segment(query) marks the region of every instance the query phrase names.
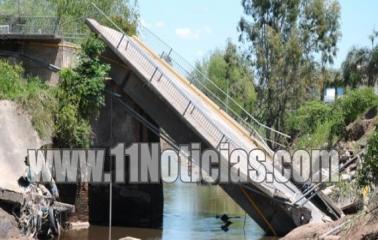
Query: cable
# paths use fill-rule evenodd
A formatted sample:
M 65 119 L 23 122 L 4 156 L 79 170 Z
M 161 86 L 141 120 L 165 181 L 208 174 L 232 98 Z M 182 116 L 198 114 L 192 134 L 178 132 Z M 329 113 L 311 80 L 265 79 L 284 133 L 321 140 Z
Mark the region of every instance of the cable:
M 247 214 L 245 210 L 244 212 L 245 214 L 244 215 L 243 230 L 244 235 L 244 239 L 246 239 L 246 234 L 245 230 L 246 222 L 246 218 Z
M 141 123 L 157 136 L 160 137 L 176 150 L 179 151 L 180 149 L 175 143 L 173 139 L 166 134 L 153 124 L 136 111 L 129 105 L 122 100 L 120 99 L 121 95 L 113 93 L 110 93 L 114 96 L 116 96 L 118 101 L 126 110 L 128 112 L 138 121 Z
M 251 205 L 256 211 L 257 215 L 261 216 L 260 217 L 263 221 L 268 227 L 270 229 L 274 236 L 279 236 L 273 227 L 264 215 L 263 213 L 252 198 L 248 194 L 241 185 L 240 188 L 241 191 L 245 196 Z
M 110 176 L 109 193 L 109 232 L 108 239 L 111 240 L 112 238 L 112 194 L 113 196 L 112 189 L 113 171 L 113 163 L 112 165 L 113 160 L 111 156 L 109 158 L 110 172 L 111 172 Z M 110 100 L 110 143 L 113 144 L 113 134 L 112 130 L 113 116 L 113 96 L 112 92 L 113 92 L 111 89 Z

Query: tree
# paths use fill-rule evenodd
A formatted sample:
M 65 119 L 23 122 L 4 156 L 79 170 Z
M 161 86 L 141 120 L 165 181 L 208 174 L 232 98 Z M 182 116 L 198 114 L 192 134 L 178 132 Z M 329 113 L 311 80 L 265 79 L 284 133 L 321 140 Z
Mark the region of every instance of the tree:
M 352 48 L 348 53 L 345 61 L 343 62 L 342 67 L 343 76 L 345 85 L 354 88 L 363 83 L 367 77 L 367 73 L 366 68 L 368 64 L 369 60 L 369 50 L 366 48 L 362 48 L 358 49 L 356 48 Z
M 109 25 L 109 22 L 104 20 L 104 17 L 100 15 L 97 11 L 92 5 L 92 2 L 101 9 L 107 15 L 113 20 L 127 33 L 131 35 L 136 33 L 137 26 L 139 19 L 139 14 L 136 7 L 136 2 L 133 6 L 128 0 L 83 0 L 79 1 L 67 0 L 47 0 L 55 6 L 57 19 L 58 23 L 63 29 L 65 31 L 74 25 L 78 22 L 79 24 L 79 30 L 82 30 L 82 27 L 84 27 L 84 21 L 86 17 L 96 17 L 96 19 L 102 21 L 102 24 Z
M 342 65 L 342 68 L 344 84 L 352 88 L 355 88 L 362 85 L 369 86 L 374 86 L 377 80 L 378 76 L 378 45 L 375 45 L 375 41 L 378 36 L 378 31 L 374 31 L 369 37 L 370 41 L 371 39 L 372 46 L 370 50 L 368 47 L 359 48 L 353 47 L 349 52 L 345 60 Z
M 313 81 L 319 81 L 320 78 L 314 78 L 319 69 L 324 69 L 328 63 L 332 63 L 337 49 L 336 45 L 340 36 L 339 25 L 340 6 L 336 0 L 290 0 L 286 1 L 272 0 L 242 0 L 245 15 L 239 22 L 240 41 L 248 44 L 247 55 L 252 61 L 255 68 L 255 74 L 257 81 L 258 105 L 261 111 L 261 119 L 270 127 L 277 129 L 282 129 L 285 116 L 288 112 L 299 107 L 301 103 L 309 97 L 308 92 L 313 91 L 312 86 L 316 86 Z M 274 133 L 268 130 L 267 133 L 273 140 L 277 138 Z
M 236 113 L 241 115 L 244 118 L 248 117 L 246 113 L 242 111 L 238 105 L 245 109 L 249 113 L 253 113 L 256 96 L 252 72 L 251 72 L 246 60 L 238 51 L 236 46 L 229 41 L 224 51 L 218 50 L 211 54 L 209 58 L 204 59 L 202 63 L 197 63 L 196 68 L 189 78 L 193 81 L 199 81 L 203 84 L 202 88 L 206 94 L 207 90 L 208 90 L 214 93 L 219 97 L 218 104 L 222 105 L 226 105 Z M 228 93 L 229 99 L 227 96 Z

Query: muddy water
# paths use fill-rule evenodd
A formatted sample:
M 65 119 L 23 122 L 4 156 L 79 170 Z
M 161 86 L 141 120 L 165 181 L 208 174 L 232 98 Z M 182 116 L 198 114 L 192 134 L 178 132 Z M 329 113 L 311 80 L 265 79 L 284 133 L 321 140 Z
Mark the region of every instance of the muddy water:
M 112 227 L 112 239 L 117 239 L 128 236 L 144 239 L 161 239 L 165 240 L 190 239 L 263 239 L 263 232 L 255 222 L 244 213 L 222 189 L 216 186 L 201 186 L 194 184 L 189 184 L 178 183 L 174 184 L 169 184 L 164 186 L 164 209 L 163 226 L 162 230 Z M 108 227 L 91 226 L 88 230 L 85 230 L 65 233 L 61 239 L 66 240 L 82 239 L 99 240 L 108 238 Z M 227 232 L 221 229 L 222 221 L 215 216 L 225 214 L 231 217 L 236 217 L 230 220 L 233 222 L 229 227 Z

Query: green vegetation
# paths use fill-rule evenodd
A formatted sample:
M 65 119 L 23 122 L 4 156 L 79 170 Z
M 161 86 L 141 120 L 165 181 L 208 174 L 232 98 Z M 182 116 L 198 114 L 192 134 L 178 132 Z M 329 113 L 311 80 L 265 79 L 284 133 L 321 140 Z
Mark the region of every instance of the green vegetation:
M 242 42 L 247 50 L 246 54 L 251 59 L 254 68 L 257 85 L 258 104 L 261 115 L 260 119 L 270 127 L 277 129 L 283 129 L 285 117 L 288 113 L 300 107 L 303 102 L 312 98 L 315 92 L 321 92 L 323 78 L 318 76 L 324 72 L 328 63 L 332 63 L 337 49 L 337 42 L 340 37 L 339 27 L 340 9 L 339 3 L 335 0 L 300 0 L 278 1 L 242 0 L 245 15 L 240 21 L 239 26 Z M 273 139 L 277 141 L 275 134 L 268 132 Z
M 300 149 L 309 149 L 328 148 L 334 143 L 335 139 L 333 135 L 331 134 L 333 127 L 336 124 L 331 120 L 324 121 L 326 122 L 316 124 L 315 127 L 314 131 L 311 133 L 306 133 L 296 139 L 293 148 Z
M 90 121 L 97 117 L 101 108 L 105 104 L 104 95 L 105 86 L 104 81 L 110 69 L 108 65 L 101 63 L 100 59 L 100 55 L 105 48 L 104 43 L 93 35 L 82 46 L 82 53 L 77 67 L 73 69 L 69 69 L 65 70 L 60 73 L 60 80 L 57 93 L 57 97 L 59 104 L 57 113 L 55 119 L 55 133 L 54 144 L 61 147 L 89 147 L 90 143 L 91 133 Z
M 72 41 L 78 41 L 76 34 L 79 33 L 85 38 L 89 35 L 89 31 L 84 22 L 87 17 L 95 18 L 107 26 L 109 21 L 103 21 L 103 17 L 99 15 L 96 9 L 90 4 L 94 3 L 100 8 L 127 33 L 131 35 L 136 34 L 136 30 L 139 22 L 139 15 L 136 4 L 132 4 L 127 0 L 82 0 L 78 1 L 70 0 L 2 0 L 0 3 L 0 11 L 3 15 L 20 16 L 26 16 L 43 17 L 50 16 L 55 18 L 45 18 L 39 19 L 25 18 L 23 24 L 28 25 L 33 25 L 37 24 L 46 28 L 59 31 L 68 39 Z
M 292 136 L 301 135 L 308 133 L 313 133 L 316 129 L 319 124 L 323 124 L 325 122 L 330 118 L 332 110 L 332 106 L 331 106 L 319 101 L 310 101 L 305 103 L 294 113 L 289 116 L 287 122 L 289 132 Z
M 131 35 L 135 34 L 139 21 L 139 14 L 135 5 L 130 4 L 128 0 L 86 0 L 78 1 L 56 0 L 20 0 L 16 2 L 12 0 L 2 0 L 0 4 L 0 12 L 10 16 L 28 16 L 39 17 L 22 19 L 22 24 L 43 24 L 37 26 L 53 27 L 69 38 L 72 34 L 83 33 L 85 37 L 81 44 L 82 50 L 78 66 L 72 69 L 61 70 L 59 84 L 56 88 L 49 86 L 37 79 L 25 76 L 23 69 L 20 65 L 10 63 L 6 61 L 0 61 L 0 99 L 16 100 L 31 114 L 33 124 L 41 137 L 53 137 L 54 144 L 59 147 L 89 147 L 92 134 L 90 122 L 98 116 L 100 108 L 104 105 L 104 81 L 110 67 L 100 62 L 99 56 L 104 49 L 104 44 L 94 36 L 89 34 L 89 30 L 84 23 L 85 18 L 94 17 L 104 24 L 108 24 L 91 4 L 93 2 L 102 10 L 127 33 Z M 43 18 L 51 15 L 56 19 Z
M 24 71 L 21 65 L 11 63 L 5 60 L 0 60 L 0 99 L 12 100 L 17 102 L 27 109 L 32 118 L 32 123 L 39 135 L 43 138 L 51 135 L 53 131 L 53 124 L 52 111 L 55 107 L 55 102 L 53 90 L 48 86 L 36 78 L 25 76 Z
M 345 127 L 359 117 L 363 113 L 374 106 L 378 106 L 378 97 L 371 88 L 361 88 L 348 91 L 345 95 L 339 98 L 334 104 L 330 105 L 317 101 L 311 101 L 304 104 L 296 111 L 289 115 L 286 121 L 288 132 L 292 134 L 292 136 L 297 136 L 296 145 L 297 148 L 316 148 L 323 147 L 326 143 L 326 146 L 331 146 L 334 142 L 335 139 L 344 137 Z
M 373 35 L 369 36 L 372 44 L 371 48 L 366 47 L 360 48 L 354 47 L 348 54 L 342 66 L 342 70 L 344 78 L 343 81 L 345 85 L 350 87 L 355 88 L 362 85 L 372 86 L 376 83 L 378 76 L 378 45 L 375 44 L 376 39 L 378 36 L 378 32 L 374 30 L 372 34 Z
M 235 103 L 227 99 L 226 95 L 221 93 L 220 88 L 224 93 L 228 93 L 230 97 L 234 99 L 237 104 L 241 106 L 249 112 L 254 111 L 254 104 L 256 100 L 256 94 L 253 83 L 253 76 L 247 64 L 247 62 L 237 50 L 235 45 L 229 42 L 225 50 L 223 51 L 218 50 L 211 54 L 209 58 L 202 61 L 196 64 L 196 70 L 192 74 L 191 79 L 201 79 L 207 89 L 217 94 L 221 101 L 227 104 L 231 109 L 245 118 L 247 117 Z M 217 87 L 202 78 L 205 77 L 198 72 L 204 73 L 208 79 L 210 79 Z
M 4 60 L 0 60 L 0 72 L 3 74 L 0 74 L 0 99 L 7 99 L 14 100 L 18 97 L 22 95 L 25 91 L 27 89 L 28 83 L 24 78 L 23 80 L 23 68 L 19 65 L 11 65 L 8 61 Z
M 99 109 L 104 105 L 104 98 L 103 93 L 105 85 L 104 80 L 111 66 L 104 64 L 100 61 L 100 56 L 105 48 L 103 42 L 94 36 L 91 36 L 82 46 L 82 55 L 81 53 L 78 66 L 72 69 L 67 69 L 60 72 L 60 79 L 59 86 L 61 90 L 58 94 L 61 103 L 71 103 L 77 105 L 80 115 L 88 119 L 97 117 Z
M 374 134 L 370 139 L 368 143 L 368 150 L 358 174 L 358 182 L 359 186 L 367 186 L 371 185 L 376 184 L 378 183 L 378 128 L 377 128 Z
M 21 96 L 17 100 L 30 114 L 32 118 L 32 123 L 41 138 L 44 138 L 52 136 L 54 132 L 54 114 L 57 108 L 57 100 L 55 96 L 56 89 L 52 88 L 38 79 L 34 78 L 33 77 L 34 81 L 29 81 L 27 91 Z
M 87 32 L 87 29 L 84 24 L 85 17 L 94 17 L 105 25 L 110 24 L 106 21 L 100 21 L 104 18 L 99 15 L 96 9 L 90 4 L 94 3 L 117 23 L 127 33 L 131 35 L 136 33 L 136 30 L 139 19 L 139 14 L 135 6 L 132 6 L 128 0 L 84 0 L 78 1 L 56 0 L 51 0 L 46 4 L 52 4 L 54 11 L 52 15 L 57 17 L 57 22 L 61 31 L 71 33 L 78 30 L 76 28 L 81 32 Z M 46 0 L 40 0 L 38 1 L 46 2 Z
M 51 87 L 36 78 L 25 76 L 22 66 L 16 64 L 12 64 L 5 60 L 0 60 L 0 99 L 14 100 L 23 106 L 31 115 L 33 125 L 42 138 L 53 136 L 55 145 L 61 147 L 90 147 L 91 131 L 90 121 L 94 119 L 98 116 L 100 108 L 104 105 L 104 90 L 105 86 L 104 81 L 110 66 L 101 63 L 99 57 L 104 49 L 104 44 L 96 37 L 92 35 L 82 46 L 82 53 L 77 68 L 64 70 L 60 74 L 60 84 L 56 87 Z

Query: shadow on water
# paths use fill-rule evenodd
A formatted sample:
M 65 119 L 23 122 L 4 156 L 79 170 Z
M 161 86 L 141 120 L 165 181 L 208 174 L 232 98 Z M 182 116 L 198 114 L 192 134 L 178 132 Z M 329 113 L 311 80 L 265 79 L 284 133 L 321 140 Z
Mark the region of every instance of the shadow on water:
M 250 240 L 265 239 L 273 239 L 263 237 L 264 233 L 262 229 L 249 217 L 245 215 L 244 211 L 218 186 L 204 186 L 193 184 L 176 183 L 164 185 L 164 208 L 163 227 L 161 230 L 151 229 L 112 227 L 112 239 L 119 239 L 123 237 L 129 236 L 142 239 L 161 239 L 165 240 L 186 239 L 246 239 Z M 92 226 L 86 230 L 67 232 L 63 235 L 61 239 L 66 240 L 81 239 L 96 240 L 108 238 L 108 227 Z M 218 217 L 224 214 L 228 214 L 232 223 L 228 226 L 228 231 L 224 231 L 221 227 L 225 223 Z

